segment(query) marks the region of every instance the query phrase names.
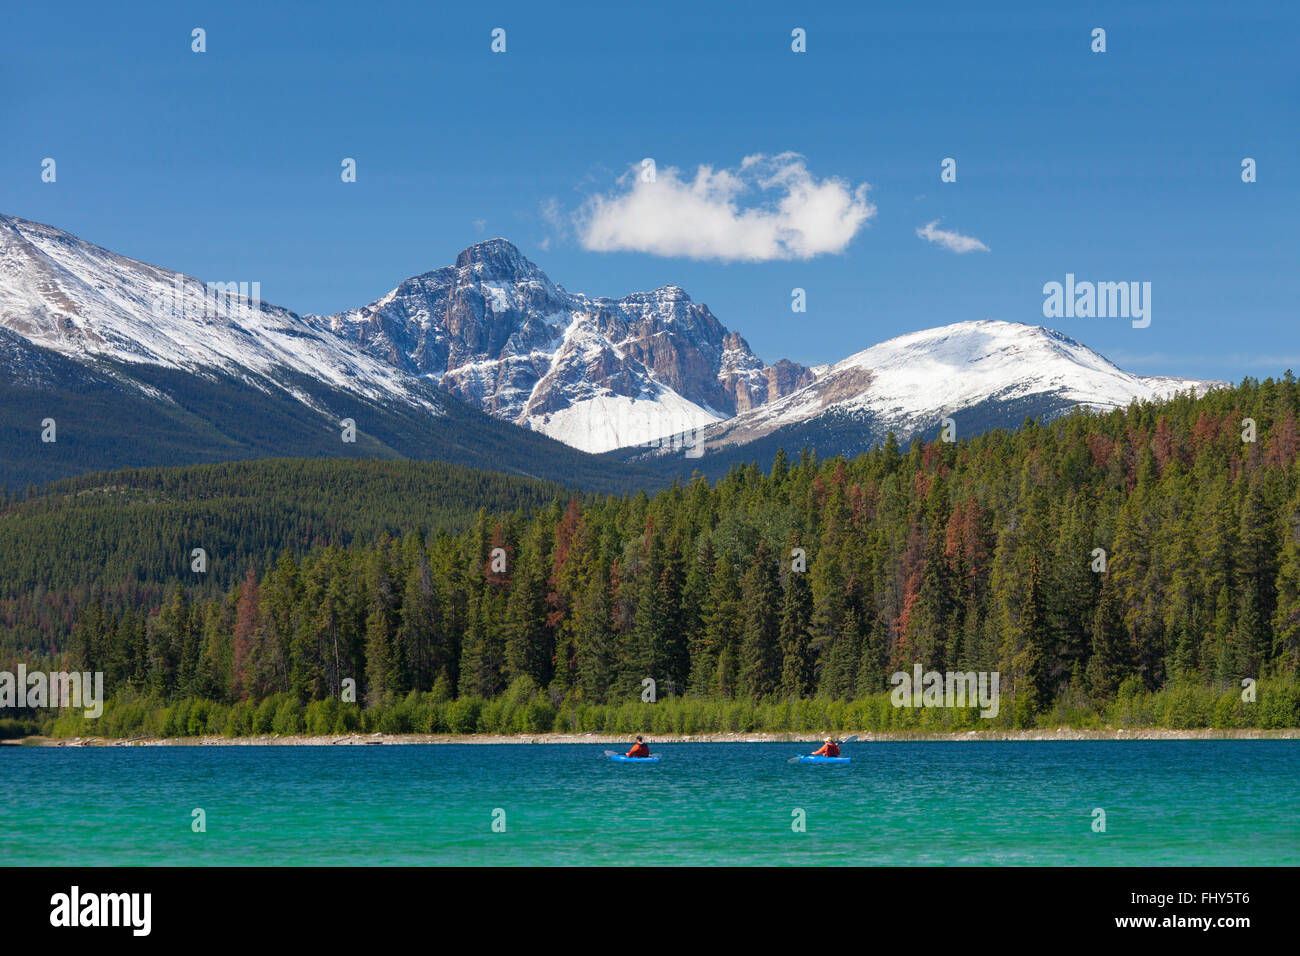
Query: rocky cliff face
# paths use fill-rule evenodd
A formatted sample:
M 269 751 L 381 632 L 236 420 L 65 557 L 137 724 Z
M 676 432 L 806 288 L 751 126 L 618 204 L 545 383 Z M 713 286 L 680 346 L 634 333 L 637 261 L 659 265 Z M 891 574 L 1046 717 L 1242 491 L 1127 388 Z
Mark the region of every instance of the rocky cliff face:
M 810 370 L 786 360 L 768 368 L 738 335 L 728 331 L 704 305 L 693 303 L 684 290 L 673 286 L 617 298 L 592 298 L 560 288 L 508 241 L 496 239 L 474 245 L 458 255 L 455 265 L 411 278 L 374 303 L 324 320 L 336 334 L 357 343 L 369 355 L 413 374 L 434 377 L 444 389 L 496 416 L 544 432 L 587 451 L 602 451 L 689 430 L 760 406 L 813 381 Z
M 434 412 L 426 394 L 431 383 L 496 418 L 543 432 L 581 450 L 599 452 L 693 430 L 779 398 L 812 378 L 808 369 L 786 362 L 770 369 L 708 311 L 676 286 L 615 298 L 592 298 L 562 289 L 503 238 L 479 243 L 459 253 L 454 265 L 410 278 L 370 306 L 327 317 L 300 315 L 262 302 L 244 290 L 214 299 L 210 284 L 114 254 L 49 226 L 0 215 L 0 324 L 36 345 L 72 354 L 191 370 L 218 369 L 297 393 L 286 375 L 301 374 L 374 399 L 394 398 Z
M 131 406 L 140 435 L 151 421 L 154 461 L 183 460 L 197 448 L 208 461 L 248 454 L 338 451 L 322 439 L 345 416 L 374 431 L 372 453 L 476 455 L 494 469 L 509 470 L 499 449 L 534 447 L 534 461 L 555 457 L 538 435 L 522 435 L 501 420 L 542 432 L 579 449 L 596 452 L 654 443 L 631 457 L 681 454 L 725 468 L 729 456 L 809 446 L 822 454 L 857 454 L 893 433 L 904 441 L 952 417 L 962 436 L 1084 406 L 1105 409 L 1193 388 L 1198 394 L 1223 383 L 1131 375 L 1067 335 L 1042 327 L 984 320 L 907 333 L 815 371 L 784 360 L 768 367 L 709 311 L 676 286 L 615 298 L 592 298 L 560 288 L 506 240 L 484 241 L 461 252 L 453 266 L 414 277 L 369 306 L 329 317 L 305 316 L 265 302 L 248 283 L 209 283 L 119 255 L 44 224 L 0 214 L 0 383 L 11 390 L 0 423 L 26 415 L 30 402 L 67 409 L 66 418 L 75 421 L 95 389 Z M 116 467 L 140 458 L 108 441 L 95 461 Z M 70 459 L 58 467 L 84 467 L 88 459 Z M 475 407 L 468 410 L 447 398 L 447 391 Z

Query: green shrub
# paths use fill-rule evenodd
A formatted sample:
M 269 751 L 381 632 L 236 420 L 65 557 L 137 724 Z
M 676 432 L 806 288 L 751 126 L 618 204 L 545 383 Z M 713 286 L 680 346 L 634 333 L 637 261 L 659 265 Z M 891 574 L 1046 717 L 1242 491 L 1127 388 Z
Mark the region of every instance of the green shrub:
M 535 699 L 526 705 L 523 717 L 523 723 L 525 731 L 531 733 L 548 733 L 554 729 L 556 721 L 556 708 L 547 700 Z
M 280 695 L 272 695 L 264 700 L 258 705 L 253 717 L 252 734 L 268 734 L 273 732 L 273 723 L 278 708 L 281 702 Z
M 454 734 L 471 734 L 478 731 L 483 705 L 481 699 L 470 697 L 463 697 L 458 699 L 451 705 L 448 717 L 448 730 Z
M 237 703 L 230 709 L 223 733 L 229 737 L 240 737 L 252 735 L 256 708 L 252 701 L 245 700 Z
M 290 697 L 286 697 L 276 709 L 272 722 L 272 732 L 281 735 L 293 735 L 302 732 L 302 708 L 298 701 Z

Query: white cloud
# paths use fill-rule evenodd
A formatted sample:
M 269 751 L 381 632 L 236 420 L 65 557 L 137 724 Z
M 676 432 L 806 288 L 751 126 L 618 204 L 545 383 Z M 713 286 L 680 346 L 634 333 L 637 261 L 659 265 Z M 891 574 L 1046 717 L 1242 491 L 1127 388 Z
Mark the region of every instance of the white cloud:
M 541 219 L 556 233 L 562 235 L 566 232 L 566 224 L 563 217 L 559 200 L 552 196 L 539 203 L 539 212 Z
M 867 183 L 855 186 L 835 176 L 818 180 L 808 172 L 803 157 L 792 152 L 770 157 L 759 155 L 746 157 L 738 168 L 715 170 L 710 166 L 700 166 L 692 180 L 683 179 L 675 167 L 661 167 L 652 182 L 643 181 L 640 163 L 622 177 L 614 194 L 589 198 L 575 219 L 583 247 L 595 251 L 636 251 L 668 256 L 729 261 L 758 261 L 808 259 L 821 254 L 842 252 L 860 229 L 876 214 L 876 207 L 867 200 Z
M 974 251 L 991 251 L 984 243 L 973 237 L 965 236 L 953 231 L 941 230 L 935 228 L 941 220 L 935 220 L 918 229 L 916 233 L 919 237 L 959 254 Z

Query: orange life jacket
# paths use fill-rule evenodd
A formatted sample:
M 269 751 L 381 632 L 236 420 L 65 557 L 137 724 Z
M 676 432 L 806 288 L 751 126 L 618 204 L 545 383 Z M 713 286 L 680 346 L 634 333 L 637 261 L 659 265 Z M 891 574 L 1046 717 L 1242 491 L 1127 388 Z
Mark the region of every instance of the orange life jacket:
M 648 745 L 643 742 L 634 745 L 626 756 L 631 757 L 648 757 L 650 753 Z
M 832 741 L 824 744 L 821 748 L 814 752 L 813 756 L 821 756 L 836 757 L 840 755 L 840 751 L 838 745 Z

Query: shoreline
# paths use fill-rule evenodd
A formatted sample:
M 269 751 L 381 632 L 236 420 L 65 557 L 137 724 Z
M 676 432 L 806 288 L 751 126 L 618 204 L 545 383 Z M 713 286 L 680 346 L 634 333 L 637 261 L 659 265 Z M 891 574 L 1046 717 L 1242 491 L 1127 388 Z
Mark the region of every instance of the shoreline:
M 418 734 L 264 735 L 230 738 L 220 736 L 113 738 L 71 738 L 29 737 L 0 741 L 0 745 L 54 747 L 122 746 L 351 746 L 452 744 L 461 745 L 559 744 L 626 745 L 633 736 L 590 733 L 492 734 Z M 1300 728 L 1276 729 L 1226 729 L 1204 728 L 1178 730 L 1163 728 L 1074 729 L 1061 727 L 1054 730 L 1021 730 L 934 732 L 859 732 L 857 742 L 929 742 L 1142 740 L 1185 740 L 1300 739 Z M 725 733 L 646 735 L 650 744 L 695 743 L 819 743 L 825 735 L 803 733 L 731 732 Z M 844 736 L 844 731 L 835 731 L 835 737 Z

